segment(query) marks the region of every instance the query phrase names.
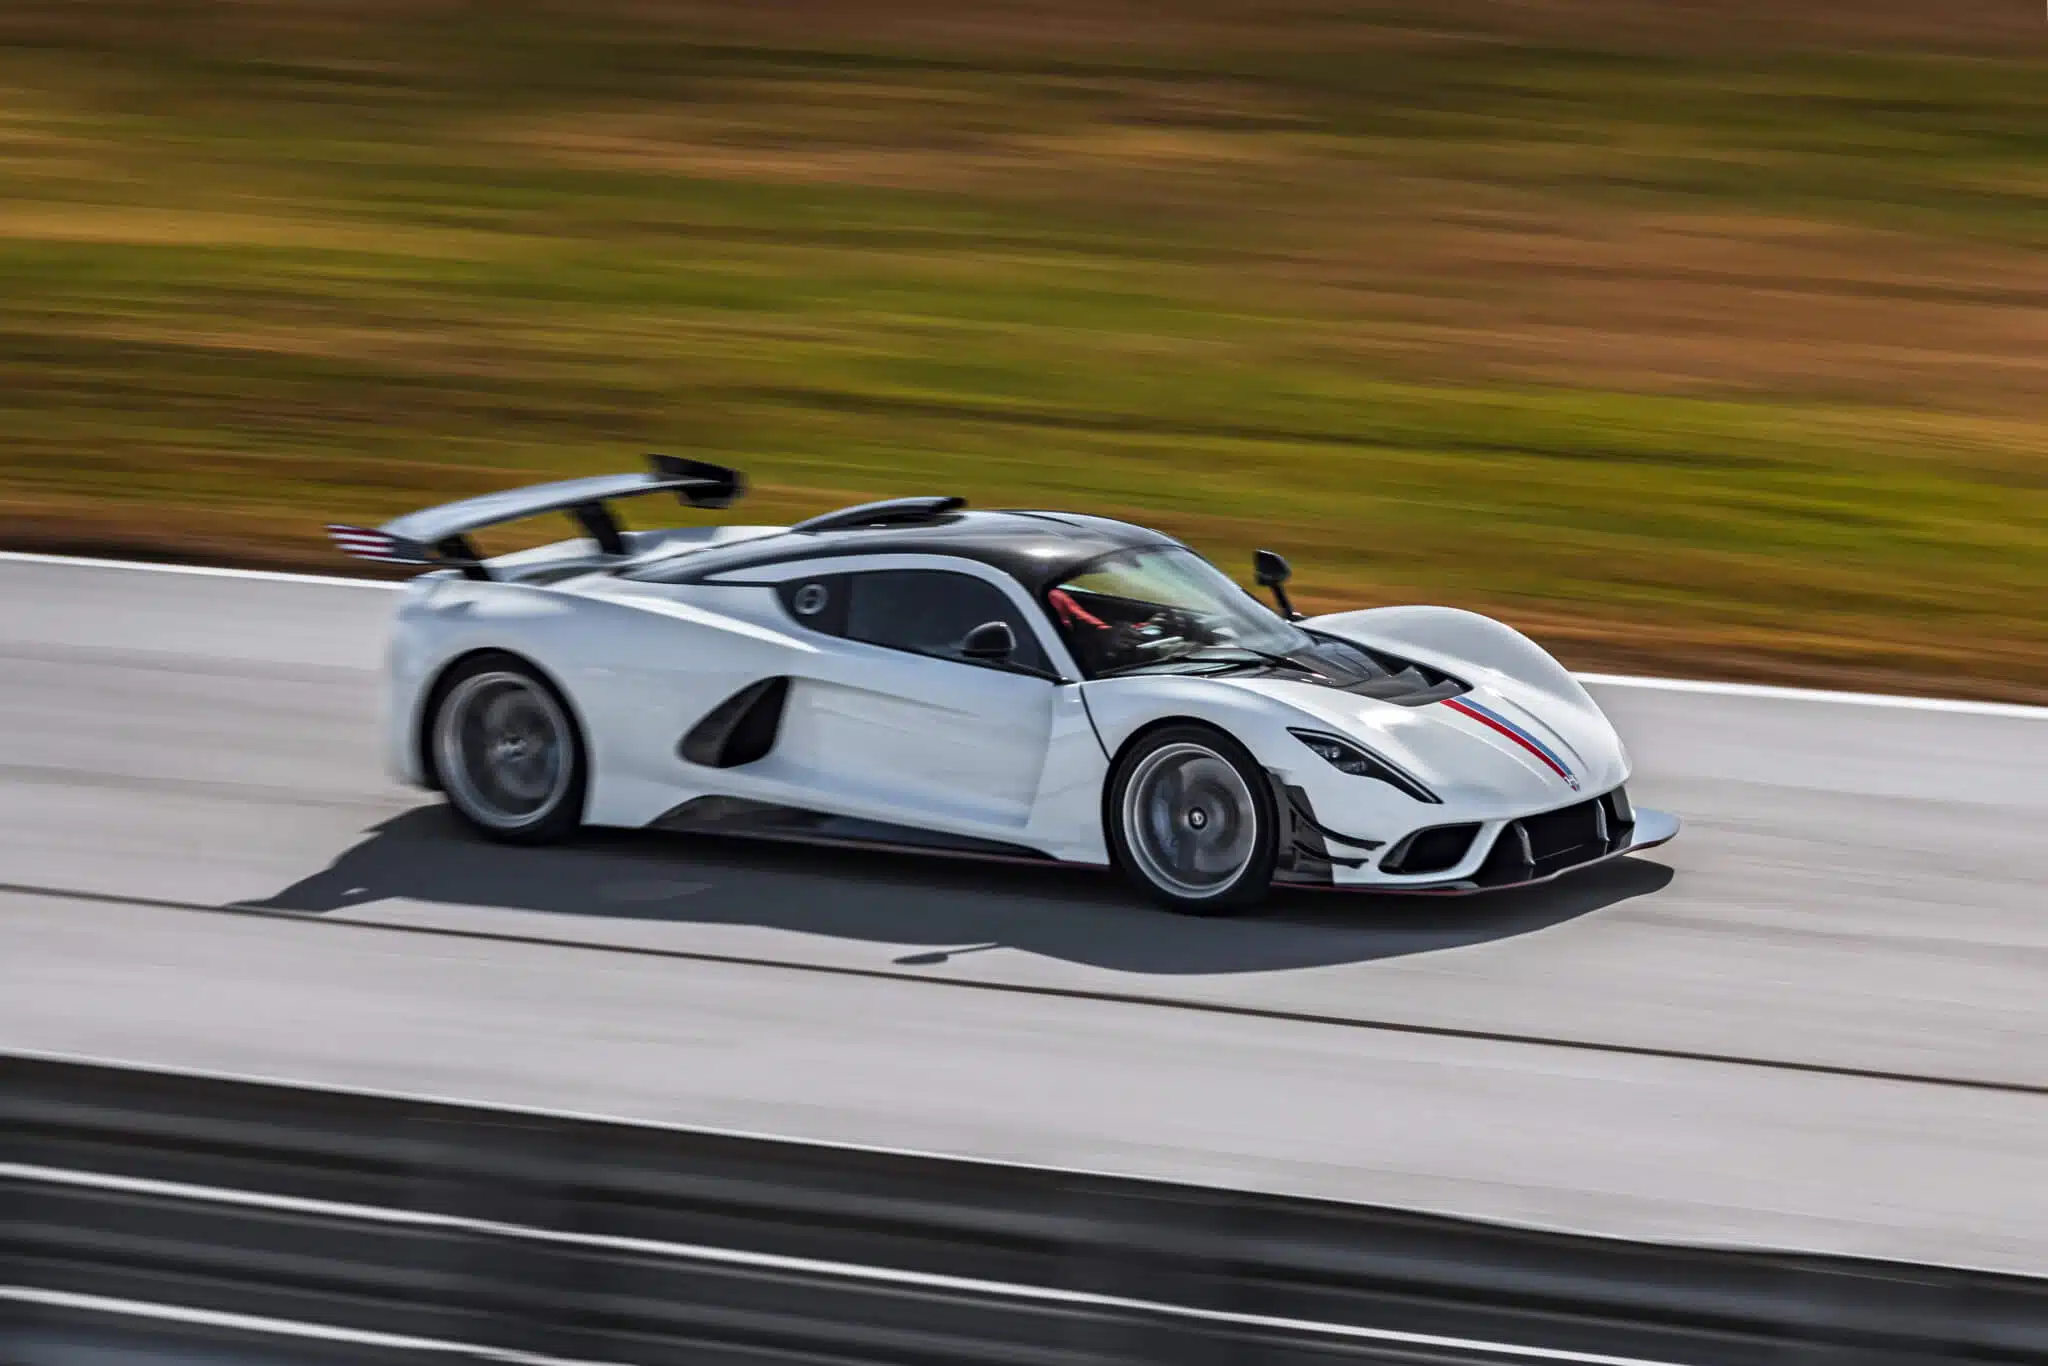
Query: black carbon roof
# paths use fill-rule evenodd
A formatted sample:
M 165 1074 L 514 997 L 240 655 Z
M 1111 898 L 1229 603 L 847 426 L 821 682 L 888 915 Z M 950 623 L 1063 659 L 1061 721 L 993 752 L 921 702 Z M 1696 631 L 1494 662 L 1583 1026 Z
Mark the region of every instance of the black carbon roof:
M 913 523 L 772 535 L 622 570 L 621 578 L 647 582 L 692 583 L 760 567 L 810 559 L 873 554 L 920 554 L 957 557 L 996 567 L 1014 578 L 1034 595 L 1069 577 L 1086 564 L 1122 549 L 1177 546 L 1181 543 L 1157 531 L 1105 518 L 1058 511 L 956 511 Z

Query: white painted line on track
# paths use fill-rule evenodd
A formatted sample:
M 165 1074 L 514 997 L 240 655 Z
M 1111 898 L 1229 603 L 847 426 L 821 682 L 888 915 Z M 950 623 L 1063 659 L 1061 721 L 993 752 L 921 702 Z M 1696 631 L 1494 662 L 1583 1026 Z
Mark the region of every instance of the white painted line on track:
M 519 1366 L 607 1366 L 455 1341 L 339 1327 L 277 1318 L 19 1286 L 0 1286 L 0 1302 L 278 1337 L 390 1350 L 449 1355 Z
M 607 1112 L 482 1100 L 441 1093 L 306 1080 L 270 1074 L 172 1064 L 94 1054 L 15 1047 L 0 1045 L 0 1058 L 272 1088 L 286 1088 L 316 1094 L 435 1106 L 522 1119 L 541 1119 L 603 1125 L 657 1133 L 802 1147 L 820 1152 L 911 1159 L 977 1169 L 1059 1175 L 1070 1178 L 1160 1184 L 1137 1170 L 946 1153 L 938 1150 L 787 1135 L 768 1131 L 694 1125 Z M 1638 1242 L 1572 1224 L 1466 1216 L 1425 1207 L 1407 1212 L 1451 1222 L 1616 1242 Z M 1668 1239 L 1650 1244 L 1658 1248 L 1778 1255 L 1842 1256 L 1841 1252 L 1824 1248 L 1793 1248 L 1727 1239 Z M 1861 1254 L 1858 1261 L 1912 1268 L 1917 1264 L 1875 1254 Z M 1956 1261 L 1946 1264 L 1956 1269 L 1995 1271 L 1987 1264 Z M 1284 1196 L 1286 1192 L 1262 1187 L 1244 1188 Z
M 387 590 L 403 589 L 402 582 L 337 575 L 324 575 L 162 562 L 135 561 L 26 552 L 0 551 L 0 563 L 21 563 L 93 569 L 135 571 L 259 581 L 318 584 Z
M 2048 707 L 1971 700 L 1807 689 L 1769 685 L 1584 673 L 1574 675 L 1584 685 L 1747 698 L 2002 717 L 2016 719 L 2048 721 Z
M 1588 673 L 1574 675 L 1586 685 L 1767 700 L 1775 700 L 2048 721 L 2048 707 L 1947 698 L 1836 691 L 1731 682 Z M 0 551 L 0 561 L 93 569 L 136 571 L 272 582 L 299 583 L 398 591 L 405 586 L 402 582 L 343 576 L 57 555 L 29 552 Z
M 1126 1296 L 698 1244 L 613 1235 L 572 1232 L 459 1216 L 23 1164 L 0 1163 L 0 1181 L 63 1186 L 342 1220 L 430 1228 L 469 1235 L 517 1239 L 772 1272 L 1079 1308 L 1115 1310 L 1244 1328 L 1587 1366 L 1668 1366 L 1646 1359 L 1228 1310 L 1218 1310 Z

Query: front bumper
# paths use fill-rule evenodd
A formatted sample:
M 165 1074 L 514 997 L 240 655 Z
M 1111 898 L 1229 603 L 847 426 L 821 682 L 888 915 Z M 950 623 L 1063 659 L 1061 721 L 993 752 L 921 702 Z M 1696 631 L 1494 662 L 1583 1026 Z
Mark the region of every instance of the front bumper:
M 1458 895 L 1536 884 L 1665 843 L 1677 835 L 1681 822 L 1668 812 L 1633 809 L 1620 789 L 1568 805 L 1508 818 L 1445 821 L 1416 831 L 1391 845 L 1350 836 L 1322 824 L 1303 789 L 1276 784 L 1283 820 L 1283 853 L 1277 883 L 1387 892 Z M 1433 863 L 1441 870 L 1403 867 L 1415 863 Z
M 1596 852 L 1556 867 L 1517 868 L 1490 860 L 1471 876 L 1440 881 L 1406 884 L 1350 884 L 1348 889 L 1438 895 L 1463 895 L 1536 885 L 1669 842 L 1680 832 L 1681 822 L 1675 814 L 1637 807 L 1634 824 L 1609 842 L 1606 852 Z

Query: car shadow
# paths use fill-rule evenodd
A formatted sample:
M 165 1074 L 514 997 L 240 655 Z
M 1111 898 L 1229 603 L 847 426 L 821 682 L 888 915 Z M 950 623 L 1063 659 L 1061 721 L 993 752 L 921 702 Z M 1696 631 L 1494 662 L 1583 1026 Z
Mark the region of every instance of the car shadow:
M 1537 933 L 1663 888 L 1674 877 L 1669 867 L 1635 858 L 1615 861 L 1542 886 L 1465 899 L 1280 889 L 1261 915 L 1210 920 L 1173 916 L 1148 905 L 1108 872 L 1072 867 L 973 862 L 904 854 L 637 832 L 593 832 L 564 847 L 525 848 L 494 845 L 468 833 L 441 806 L 425 806 L 384 821 L 327 867 L 248 907 L 314 914 L 332 913 L 392 900 L 506 909 L 609 920 L 769 928 L 891 947 L 895 966 L 936 966 L 966 955 L 1006 948 L 1082 965 L 1132 973 L 1185 975 L 1259 972 L 1362 962 L 1462 948 Z

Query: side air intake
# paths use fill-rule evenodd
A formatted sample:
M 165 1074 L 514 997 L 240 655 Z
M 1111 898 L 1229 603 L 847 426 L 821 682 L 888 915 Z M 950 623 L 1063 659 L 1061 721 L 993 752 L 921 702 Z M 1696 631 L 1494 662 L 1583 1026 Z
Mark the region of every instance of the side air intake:
M 677 752 L 685 761 L 706 767 L 731 768 L 756 761 L 768 755 L 777 737 L 790 682 L 787 677 L 773 677 L 748 685 L 712 709 L 679 742 Z

